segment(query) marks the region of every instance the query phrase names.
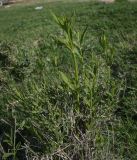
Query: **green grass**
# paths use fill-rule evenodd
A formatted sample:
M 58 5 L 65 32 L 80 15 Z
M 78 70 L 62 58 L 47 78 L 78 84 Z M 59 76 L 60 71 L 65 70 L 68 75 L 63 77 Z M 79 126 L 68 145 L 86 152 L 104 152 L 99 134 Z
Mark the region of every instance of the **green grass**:
M 127 160 L 137 160 L 137 111 L 136 107 L 137 103 L 137 39 L 137 3 L 132 3 L 121 1 L 111 4 L 92 2 L 69 3 L 65 2 L 39 3 L 44 6 L 43 10 L 35 10 L 37 4 L 25 5 L 16 5 L 9 8 L 0 8 L 0 108 L 0 157 L 7 159 L 9 158 L 22 160 L 23 157 L 42 159 L 43 156 L 49 159 L 62 160 L 66 159 L 83 160 L 87 159 L 104 160 L 102 159 Z M 51 11 L 60 17 L 59 19 L 52 16 Z M 86 32 L 82 32 L 86 29 Z

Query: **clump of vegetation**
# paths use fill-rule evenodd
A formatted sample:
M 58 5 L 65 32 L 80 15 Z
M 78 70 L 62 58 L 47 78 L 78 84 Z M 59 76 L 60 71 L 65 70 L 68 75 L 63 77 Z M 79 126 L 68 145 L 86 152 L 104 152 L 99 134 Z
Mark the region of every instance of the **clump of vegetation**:
M 33 77 L 26 79 L 21 83 L 12 81 L 10 85 L 7 86 L 8 91 L 4 92 L 8 95 L 4 99 L 3 106 L 1 109 L 2 116 L 1 120 L 6 128 L 3 132 L 2 144 L 3 148 L 3 158 L 13 157 L 13 159 L 19 158 L 18 152 L 24 152 L 24 158 L 31 154 L 35 156 L 42 155 L 58 159 L 62 158 L 66 159 L 100 159 L 103 157 L 109 159 L 120 155 L 114 151 L 115 142 L 114 141 L 115 137 L 114 130 L 115 115 L 114 113 L 118 105 L 123 83 L 118 83 L 111 75 L 111 71 L 110 67 L 113 63 L 114 59 L 114 54 L 112 51 L 112 47 L 109 46 L 107 38 L 103 36 L 100 42 L 102 48 L 103 56 L 97 54 L 93 52 L 89 52 L 87 57 L 84 47 L 84 40 L 87 28 L 82 32 L 75 30 L 73 22 L 73 19 L 69 19 L 64 16 L 59 18 L 54 15 L 54 18 L 60 29 L 61 36 L 53 36 L 53 42 L 59 50 L 58 57 L 56 57 L 50 61 L 54 61 L 52 68 L 52 75 L 48 76 L 49 80 L 47 80 L 47 75 L 46 66 L 39 76 L 38 80 Z M 58 67 L 60 54 L 61 52 L 65 52 L 69 58 L 71 66 L 66 68 L 67 69 Z M 41 70 L 42 63 L 45 63 L 46 59 L 41 61 L 41 57 L 36 57 L 36 64 L 37 70 Z M 37 62 L 39 62 L 39 66 L 38 68 Z M 7 109 L 4 108 L 6 104 Z

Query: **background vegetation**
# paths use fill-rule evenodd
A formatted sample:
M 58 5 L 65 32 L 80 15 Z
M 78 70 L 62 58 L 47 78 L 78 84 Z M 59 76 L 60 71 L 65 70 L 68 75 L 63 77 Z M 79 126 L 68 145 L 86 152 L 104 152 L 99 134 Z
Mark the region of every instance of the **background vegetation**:
M 36 5 L 22 6 L 13 6 L 10 8 L 1 8 L 0 11 L 0 155 L 1 159 L 30 159 L 53 159 L 62 160 L 66 159 L 77 160 L 89 160 L 93 159 L 98 160 L 108 159 L 129 160 L 136 160 L 137 156 L 137 89 L 137 84 L 136 80 L 137 76 L 137 23 L 136 19 L 137 15 L 137 4 L 121 1 L 114 3 L 108 4 L 92 2 L 70 3 L 42 3 L 44 8 L 41 10 L 35 10 Z M 54 12 L 57 16 L 51 12 Z

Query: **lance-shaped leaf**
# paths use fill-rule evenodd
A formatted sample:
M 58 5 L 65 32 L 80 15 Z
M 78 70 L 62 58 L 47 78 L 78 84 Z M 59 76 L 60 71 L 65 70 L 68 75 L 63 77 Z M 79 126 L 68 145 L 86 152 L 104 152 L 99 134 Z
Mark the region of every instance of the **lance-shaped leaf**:
M 87 26 L 82 33 L 80 37 L 80 45 L 82 45 L 83 41 L 87 31 L 88 27 L 89 26 Z
M 74 90 L 75 88 L 71 81 L 64 73 L 60 71 L 61 72 L 59 72 L 62 79 L 67 85 L 70 89 Z
M 14 155 L 14 153 L 4 153 L 2 158 L 4 159 L 8 159 L 7 158 Z

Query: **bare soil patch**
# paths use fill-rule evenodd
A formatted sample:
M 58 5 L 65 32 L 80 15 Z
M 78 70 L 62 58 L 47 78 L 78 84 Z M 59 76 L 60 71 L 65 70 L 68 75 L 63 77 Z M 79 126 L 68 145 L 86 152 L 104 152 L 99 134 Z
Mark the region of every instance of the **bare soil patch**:
M 100 2 L 111 3 L 115 2 L 115 0 L 99 0 Z

